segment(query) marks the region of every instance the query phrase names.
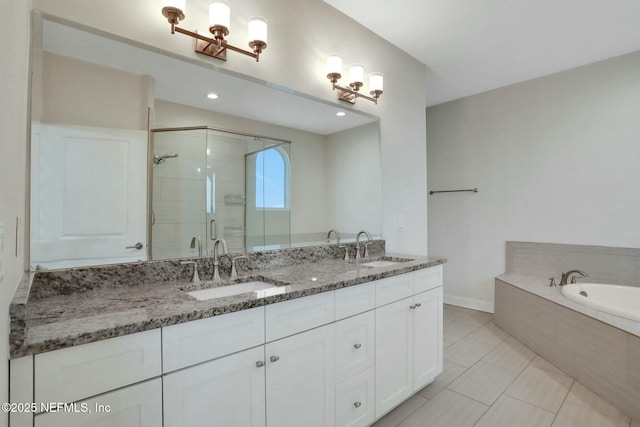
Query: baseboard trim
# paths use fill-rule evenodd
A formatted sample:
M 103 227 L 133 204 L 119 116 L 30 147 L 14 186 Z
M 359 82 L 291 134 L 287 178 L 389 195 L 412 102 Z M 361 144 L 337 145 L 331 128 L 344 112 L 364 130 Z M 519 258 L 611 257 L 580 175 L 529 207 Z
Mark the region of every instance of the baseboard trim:
M 494 303 L 491 301 L 487 301 L 470 298 L 462 297 L 445 293 L 444 296 L 444 303 L 447 304 L 463 307 L 486 312 L 490 313 L 494 313 Z

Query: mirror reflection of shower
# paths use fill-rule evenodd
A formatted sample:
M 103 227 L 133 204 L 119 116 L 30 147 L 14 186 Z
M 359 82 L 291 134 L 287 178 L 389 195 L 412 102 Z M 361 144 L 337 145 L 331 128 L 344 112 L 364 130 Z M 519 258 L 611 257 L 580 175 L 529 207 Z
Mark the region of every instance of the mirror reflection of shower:
M 167 154 L 159 155 L 154 155 L 153 162 L 153 167 L 154 167 L 163 163 L 167 160 L 166 159 L 172 158 L 176 158 L 178 157 L 178 153 L 165 153 Z

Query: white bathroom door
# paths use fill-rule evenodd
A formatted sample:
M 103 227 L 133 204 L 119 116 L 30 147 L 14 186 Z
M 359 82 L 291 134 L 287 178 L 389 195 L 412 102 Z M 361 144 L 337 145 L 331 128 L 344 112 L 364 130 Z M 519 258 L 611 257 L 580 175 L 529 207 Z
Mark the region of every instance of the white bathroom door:
M 31 268 L 57 268 L 146 260 L 147 138 L 147 131 L 40 124 L 34 127 L 32 135 L 31 196 Z M 144 245 L 140 249 L 126 247 L 135 246 L 138 242 Z

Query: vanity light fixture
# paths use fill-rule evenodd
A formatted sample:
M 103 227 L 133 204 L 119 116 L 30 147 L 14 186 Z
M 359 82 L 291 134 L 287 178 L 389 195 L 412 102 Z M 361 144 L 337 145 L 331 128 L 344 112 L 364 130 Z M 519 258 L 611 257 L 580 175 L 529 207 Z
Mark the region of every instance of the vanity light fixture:
M 258 63 L 261 52 L 267 47 L 267 22 L 265 18 L 257 16 L 250 17 L 248 24 L 249 46 L 253 51 L 248 51 L 229 44 L 225 38 L 229 33 L 230 19 L 230 5 L 224 0 L 213 0 L 209 6 L 209 30 L 213 36 L 213 39 L 177 26 L 185 17 L 186 0 L 162 0 L 162 13 L 171 25 L 171 34 L 178 32 L 187 35 L 196 39 L 196 52 L 226 61 L 227 57 L 227 51 L 231 50 L 255 58 Z
M 332 84 L 332 90 L 338 89 L 338 98 L 343 101 L 355 104 L 357 98 L 364 98 L 377 104 L 378 99 L 383 92 L 383 74 L 379 73 L 372 73 L 369 77 L 369 81 L 370 97 L 359 92 L 363 85 L 364 77 L 364 67 L 359 64 L 352 65 L 349 69 L 349 87 L 344 87 L 337 84 L 338 80 L 342 77 L 342 58 L 337 55 L 330 55 L 327 60 L 327 77 Z

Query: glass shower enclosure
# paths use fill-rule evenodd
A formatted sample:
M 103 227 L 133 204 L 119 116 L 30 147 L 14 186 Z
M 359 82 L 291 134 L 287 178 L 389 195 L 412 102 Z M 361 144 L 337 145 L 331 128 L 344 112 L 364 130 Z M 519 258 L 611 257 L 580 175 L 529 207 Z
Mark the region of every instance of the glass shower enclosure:
M 205 127 L 155 129 L 151 131 L 151 173 L 149 233 L 151 259 L 166 259 L 212 255 L 213 243 L 217 238 L 224 238 L 230 251 L 235 253 L 290 246 L 290 142 L 271 138 Z

